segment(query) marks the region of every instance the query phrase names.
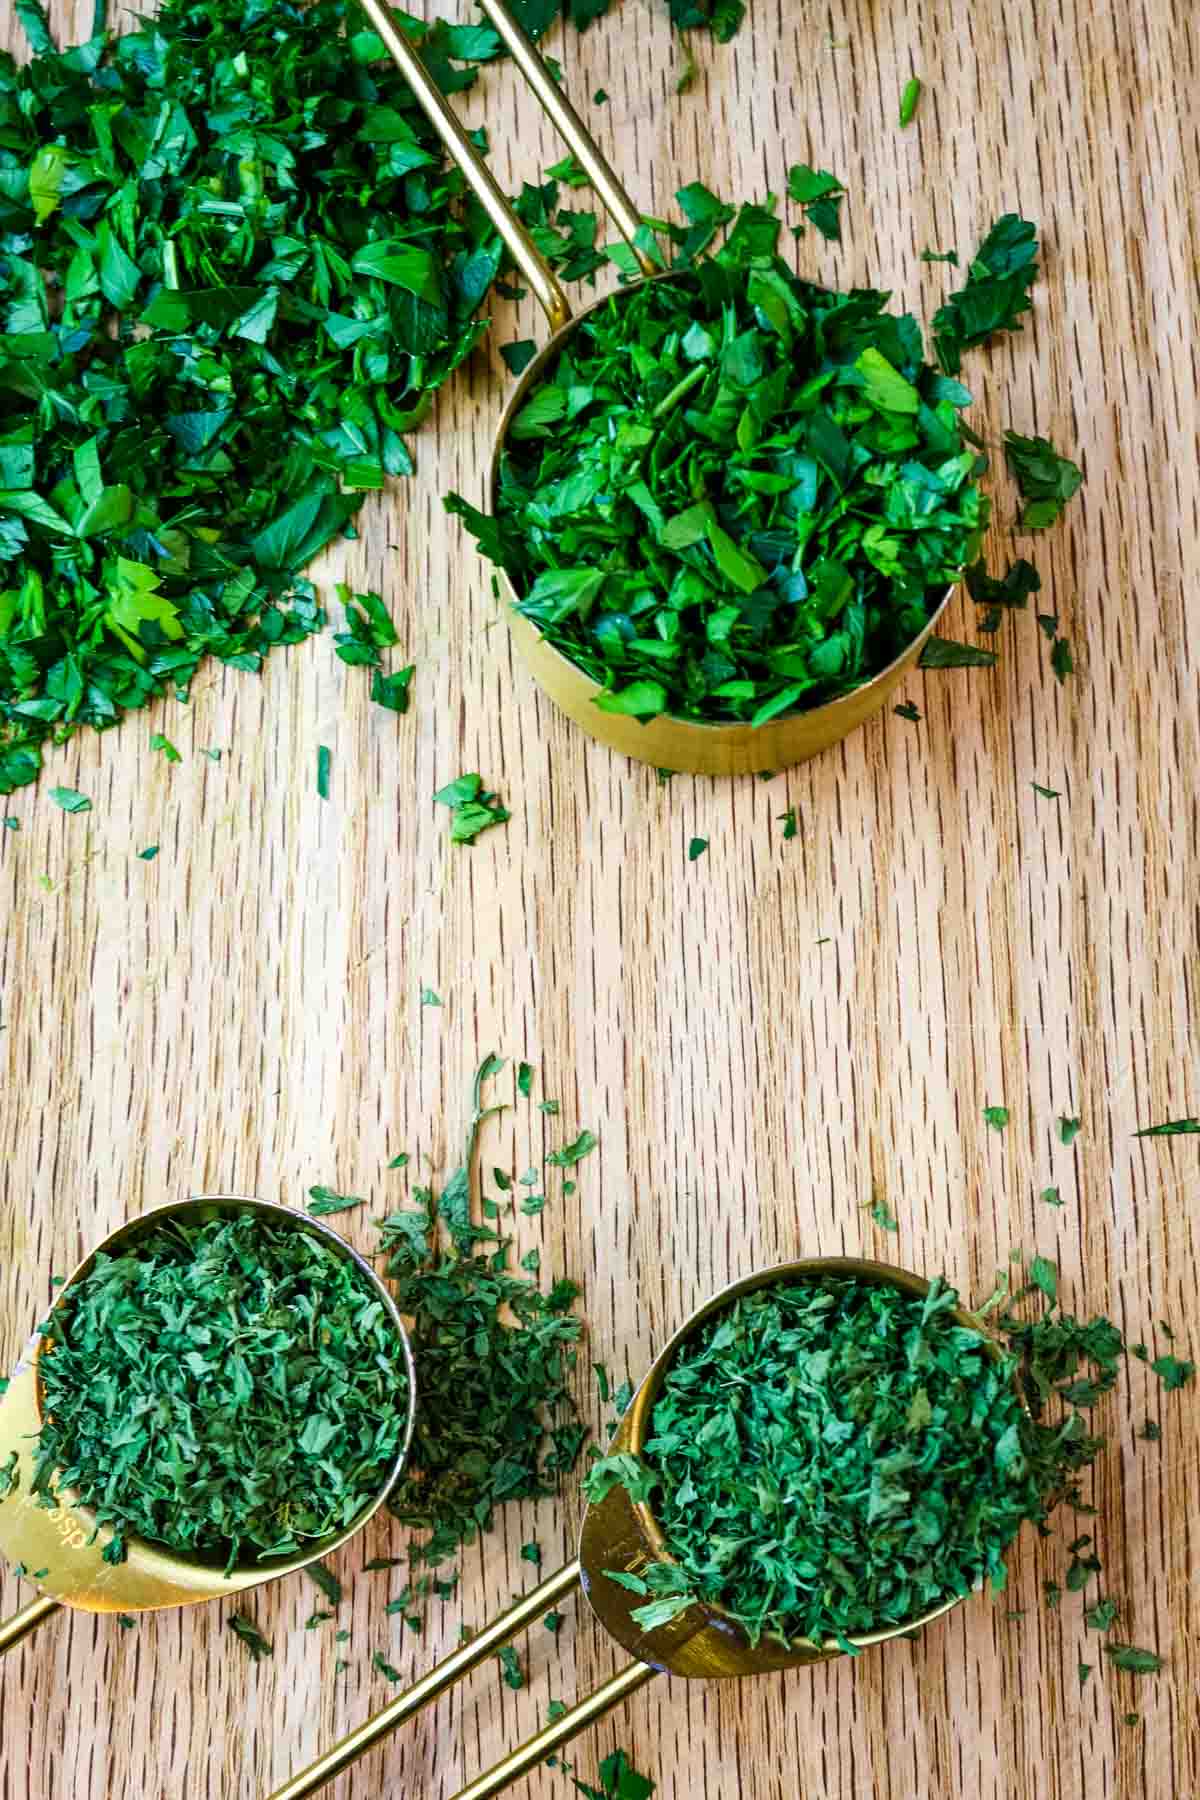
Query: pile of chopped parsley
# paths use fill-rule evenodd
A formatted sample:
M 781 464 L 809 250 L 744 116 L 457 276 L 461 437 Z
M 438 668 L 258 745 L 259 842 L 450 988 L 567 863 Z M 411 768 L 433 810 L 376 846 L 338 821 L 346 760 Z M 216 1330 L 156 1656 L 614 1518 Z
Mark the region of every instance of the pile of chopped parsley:
M 926 364 L 922 332 L 911 315 L 889 315 L 884 292 L 834 293 L 799 279 L 775 252 L 780 223 L 766 207 L 746 205 L 715 255 L 698 255 L 735 213 L 697 184 L 678 195 L 690 225 L 673 230 L 682 266 L 674 280 L 636 286 L 588 315 L 511 423 L 492 518 L 455 495 L 446 500 L 514 581 L 518 610 L 601 687 L 600 709 L 647 719 L 663 712 L 694 720 L 763 722 L 849 692 L 883 669 L 922 631 L 948 587 L 976 557 L 989 508 L 974 479 L 987 464 L 959 425 L 968 390 Z
M 325 543 L 348 528 L 366 494 L 412 467 L 404 439 L 487 327 L 474 316 L 500 265 L 501 245 L 443 153 L 403 79 L 346 0 L 169 0 L 134 33 L 56 51 L 36 0 L 18 8 L 35 54 L 24 67 L 0 55 L 0 794 L 37 778 L 41 746 L 86 723 L 103 729 L 162 691 L 183 694 L 204 655 L 253 671 L 272 648 L 320 629 L 324 614 L 299 572 Z M 493 31 L 405 21 L 442 88 L 451 92 L 474 79 L 457 61 L 497 53 Z
M 344 1530 L 378 1496 L 403 1443 L 408 1417 L 408 1378 L 401 1339 L 377 1292 L 357 1266 L 312 1232 L 245 1213 L 193 1225 L 177 1220 L 157 1225 L 115 1256 L 99 1255 L 91 1272 L 67 1289 L 43 1330 L 48 1339 L 39 1358 L 44 1418 L 37 1447 L 32 1488 L 53 1506 L 52 1477 L 115 1531 L 103 1556 L 118 1563 L 132 1533 L 189 1556 L 220 1557 L 228 1566 L 298 1553 L 321 1537 Z
M 784 1283 L 742 1297 L 685 1341 L 666 1374 L 642 1456 L 624 1453 L 596 1460 L 585 1483 L 594 1500 L 619 1483 L 654 1509 L 676 1562 L 652 1564 L 637 1576 L 609 1570 L 610 1578 L 647 1597 L 634 1616 L 651 1630 L 700 1600 L 725 1607 L 753 1641 L 833 1640 L 850 1650 L 850 1636 L 911 1621 L 944 1601 L 1005 1580 L 1004 1553 L 1026 1519 L 1041 1524 L 1060 1499 L 1077 1500 L 1076 1476 L 1100 1448 L 1079 1417 L 1114 1380 L 1121 1335 L 1106 1321 L 1024 1325 L 1009 1317 L 1015 1350 L 996 1357 L 979 1333 L 954 1322 L 955 1291 L 936 1280 L 923 1300 L 851 1277 Z M 1044 1421 L 1045 1405 L 1058 1395 L 1066 1415 Z M 1034 1413 L 1026 1413 L 1018 1389 L 1023 1384 Z M 1079 1376 L 1084 1363 L 1096 1364 L 1094 1377 Z
M 499 1229 L 502 1202 L 476 1198 L 473 1172 L 480 1126 L 498 1108 L 483 1105 L 483 1089 L 502 1067 L 499 1057 L 487 1056 L 473 1079 L 471 1119 L 463 1160 L 437 1196 L 429 1186 L 414 1189 L 415 1206 L 396 1210 L 380 1223 L 388 1274 L 409 1327 L 418 1374 L 420 1400 L 412 1449 L 390 1507 L 403 1524 L 428 1534 L 410 1545 L 413 1564 L 442 1565 L 493 1522 L 495 1508 L 507 1501 L 547 1497 L 557 1491 L 559 1477 L 575 1465 L 586 1435 L 569 1386 L 581 1324 L 571 1310 L 580 1290 L 573 1281 L 558 1279 L 545 1292 L 540 1285 L 538 1251 L 526 1252 L 519 1271 L 509 1268 L 510 1238 Z M 545 1202 L 533 1170 L 520 1180 L 522 1214 L 537 1216 Z M 597 1141 L 586 1131 L 550 1160 L 571 1168 Z M 510 1207 L 515 1196 L 511 1177 L 496 1169 L 492 1180 Z M 525 1097 L 531 1092 L 532 1070 L 521 1064 L 517 1087 Z

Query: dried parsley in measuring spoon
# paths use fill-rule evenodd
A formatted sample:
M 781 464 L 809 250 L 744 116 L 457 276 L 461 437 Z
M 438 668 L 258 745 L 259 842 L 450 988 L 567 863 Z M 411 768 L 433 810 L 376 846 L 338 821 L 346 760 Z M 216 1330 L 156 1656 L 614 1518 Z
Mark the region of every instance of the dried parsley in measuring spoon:
M 870 680 L 914 640 L 960 571 L 976 557 L 989 506 L 974 481 L 984 464 L 958 424 L 969 391 L 926 365 L 922 332 L 913 317 L 885 314 L 885 292 L 834 293 L 798 279 L 778 256 L 736 228 L 724 249 L 668 280 L 639 284 L 585 316 L 510 424 L 500 468 L 495 517 L 487 517 L 453 494 L 447 502 L 514 582 L 518 609 L 568 658 L 604 687 L 600 709 L 645 718 L 664 713 L 707 722 L 764 721 L 825 702 Z
M 93 1270 L 68 1288 L 52 1316 L 39 1363 L 44 1421 L 38 1444 L 33 1488 L 45 1494 L 52 1473 L 115 1532 L 105 1559 L 123 1560 L 126 1534 L 136 1534 L 188 1555 L 240 1564 L 300 1552 L 306 1544 L 343 1528 L 378 1495 L 402 1446 L 407 1422 L 408 1383 L 401 1338 L 374 1288 L 358 1266 L 308 1230 L 243 1214 L 192 1225 L 174 1221 L 152 1228 L 116 1256 L 98 1255 Z
M 1004 1553 L 1023 1521 L 1046 1516 L 1046 1467 L 1039 1440 L 1014 1387 L 1017 1359 L 993 1354 L 984 1336 L 955 1322 L 956 1293 L 937 1279 L 923 1299 L 855 1278 L 828 1277 L 813 1282 L 787 1281 L 741 1297 L 682 1344 L 664 1379 L 642 1457 L 618 1456 L 596 1462 L 585 1483 L 593 1500 L 619 1481 L 652 1507 L 676 1563 L 650 1564 L 639 1577 L 609 1576 L 650 1596 L 635 1615 L 646 1626 L 663 1623 L 697 1599 L 725 1607 L 752 1640 L 838 1639 L 904 1623 L 990 1580 L 1004 1586 Z

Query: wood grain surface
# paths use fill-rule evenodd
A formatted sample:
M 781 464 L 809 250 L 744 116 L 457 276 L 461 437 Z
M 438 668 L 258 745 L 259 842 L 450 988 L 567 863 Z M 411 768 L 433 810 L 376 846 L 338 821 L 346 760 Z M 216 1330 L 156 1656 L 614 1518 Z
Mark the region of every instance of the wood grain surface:
M 675 94 L 685 53 L 660 0 L 622 0 L 585 35 L 555 30 L 549 44 L 593 122 L 631 191 L 658 212 L 690 178 L 746 198 L 782 188 L 793 160 L 835 169 L 849 184 L 844 247 L 801 238 L 797 266 L 827 282 L 884 285 L 928 319 L 949 279 L 920 249 L 971 249 L 997 213 L 1017 208 L 1042 223 L 1046 263 L 1028 330 L 968 359 L 981 426 L 1044 432 L 1080 458 L 1088 479 L 1060 530 L 1014 541 L 1015 493 L 998 473 L 993 558 L 1033 553 L 1079 671 L 1060 687 L 1031 611 L 1004 621 L 1000 668 L 912 678 L 920 725 L 886 714 L 830 755 L 772 779 L 655 781 L 557 717 L 515 664 L 484 566 L 440 501 L 451 486 L 476 496 L 509 378 L 494 346 L 541 327 L 498 302 L 491 343 L 446 391 L 416 443 L 417 476 L 367 503 L 360 540 L 324 557 L 314 575 L 381 589 L 417 670 L 408 718 L 368 704 L 365 674 L 336 661 L 329 636 L 272 657 L 261 679 L 209 666 L 192 694 L 51 754 L 44 782 L 4 803 L 21 829 L 0 832 L 0 1350 L 7 1367 L 50 1297 L 50 1277 L 135 1209 L 210 1188 L 299 1200 L 316 1180 L 392 1205 L 405 1188 L 384 1164 L 401 1147 L 441 1175 L 453 1164 L 472 1065 L 491 1048 L 537 1063 L 561 1120 L 519 1106 L 487 1128 L 483 1160 L 520 1170 L 586 1123 L 601 1147 L 518 1238 L 585 1286 L 581 1402 L 599 1426 L 591 1360 L 636 1377 L 655 1343 L 718 1283 L 785 1255 L 862 1250 L 947 1276 L 979 1298 L 1016 1245 L 1056 1258 L 1069 1305 L 1110 1313 L 1155 1352 L 1198 1349 L 1199 1140 L 1133 1140 L 1136 1127 L 1200 1111 L 1197 770 L 1199 766 L 1196 270 L 1200 247 L 1197 12 L 1183 0 L 1021 0 L 956 10 L 877 0 L 758 0 L 732 46 L 694 37 L 695 86 Z M 977 1596 L 919 1640 L 816 1670 L 708 1688 L 660 1679 L 575 1748 L 581 1774 L 620 1742 L 669 1799 L 975 1800 L 1194 1800 L 1200 1793 L 1197 1389 L 1169 1397 L 1137 1362 L 1100 1419 L 1113 1435 L 1094 1482 L 1099 1517 L 1019 1545 L 1008 1594 Z M 411 1677 L 536 1576 L 518 1546 L 536 1535 L 550 1566 L 572 1547 L 581 1507 L 570 1489 L 559 1502 L 515 1509 L 465 1560 L 462 1590 L 417 1641 L 383 1610 L 403 1573 L 361 1574 L 364 1558 L 403 1549 L 403 1533 L 382 1517 L 338 1559 L 350 1668 L 335 1679 L 333 1631 L 301 1629 L 318 1596 L 304 1576 L 259 1592 L 248 1607 L 276 1650 L 254 1666 L 226 1628 L 223 1604 L 145 1617 L 131 1632 L 84 1614 L 47 1625 L 0 1669 L 3 1800 L 254 1800 L 388 1697 L 373 1650 Z M 555 1641 L 539 1629 L 522 1645 L 529 1685 L 514 1694 L 491 1666 L 340 1780 L 338 1796 L 448 1796 L 619 1660 L 580 1600 Z M 1105 1660 L 1073 1594 L 1053 1613 L 1040 1600 L 1075 1530 L 1094 1531 L 1124 1638 L 1168 1657 L 1158 1679 L 1076 1671 Z M 463 108 L 491 128 L 494 166 L 511 188 L 561 154 L 508 68 L 489 68 Z M 472 768 L 502 793 L 514 818 L 470 849 L 451 847 L 434 788 Z M 899 91 L 913 71 L 927 84 L 914 127 L 897 130 Z M 87 817 L 64 817 L 47 799 L 54 780 L 92 796 Z M 54 11 L 63 34 L 85 35 L 91 0 Z M 900 1222 L 890 1237 L 863 1207 L 882 1191 Z M 317 744 L 332 749 L 331 798 L 316 795 Z M 185 753 L 174 767 L 147 748 L 161 727 Z M 536 1800 L 570 1789 L 549 1770 L 522 1790 Z M 985 1128 L 981 1108 L 1002 1101 L 1013 1115 L 1003 1135 Z M 1055 1132 L 1062 1113 L 1083 1119 L 1072 1149 Z M 33 1591 L 5 1573 L 5 1613 Z M 1161 1444 L 1135 1436 L 1146 1416 L 1162 1421 Z M 956 600 L 949 635 L 975 624 Z

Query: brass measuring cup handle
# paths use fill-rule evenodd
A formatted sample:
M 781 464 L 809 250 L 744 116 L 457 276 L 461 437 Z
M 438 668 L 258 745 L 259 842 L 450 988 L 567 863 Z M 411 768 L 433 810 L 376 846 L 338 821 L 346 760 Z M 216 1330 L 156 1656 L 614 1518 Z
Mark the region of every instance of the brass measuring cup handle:
M 0 1623 L 0 1655 L 15 1647 L 34 1630 L 60 1608 L 60 1602 L 48 1595 L 41 1595 L 8 1619 Z
M 542 1615 L 581 1582 L 581 1567 L 577 1557 L 537 1586 L 363 1724 L 359 1726 L 299 1774 L 292 1777 L 271 1795 L 269 1800 L 303 1800 L 347 1768 L 386 1735 L 439 1696 Z
M 383 0 L 359 0 L 360 7 L 405 79 L 448 154 L 469 185 L 545 313 L 553 333 L 570 321 L 572 309 L 561 283 L 517 215 L 412 44 L 395 22 Z M 568 100 L 558 90 L 540 53 L 500 0 L 480 0 L 483 8 L 555 127 L 562 134 L 646 275 L 657 272 L 652 261 L 633 241 L 641 226 L 640 215 Z
M 581 1702 L 461 1790 L 452 1800 L 489 1800 L 518 1779 L 532 1772 L 545 1758 L 661 1672 L 649 1664 L 633 1660 Z

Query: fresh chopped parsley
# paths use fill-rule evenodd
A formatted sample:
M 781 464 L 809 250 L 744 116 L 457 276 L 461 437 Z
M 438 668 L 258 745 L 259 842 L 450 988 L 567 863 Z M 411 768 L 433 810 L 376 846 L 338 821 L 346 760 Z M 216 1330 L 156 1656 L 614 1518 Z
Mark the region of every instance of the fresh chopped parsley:
M 1060 1141 L 1065 1146 L 1069 1147 L 1074 1143 L 1081 1129 L 1081 1118 L 1060 1115 L 1057 1121 L 1057 1130 Z
M 431 1007 L 440 1008 L 443 1004 L 441 997 L 433 988 L 425 986 L 420 989 L 420 1007 Z
M 922 714 L 914 702 L 905 702 L 897 705 L 893 708 L 895 715 L 910 722 L 921 722 Z
M 318 796 L 326 801 L 329 797 L 331 762 L 331 752 L 328 746 L 320 744 L 317 751 L 317 767 L 316 784 Z
M 42 744 L 84 725 L 105 728 L 164 692 L 183 695 L 205 656 L 254 672 L 274 647 L 298 643 L 324 624 L 323 610 L 301 572 L 319 549 L 347 529 L 367 493 L 413 468 L 405 439 L 429 411 L 433 395 L 488 328 L 475 314 L 501 264 L 501 243 L 479 208 L 461 204 L 465 186 L 381 43 L 343 0 L 279 9 L 238 0 L 167 0 L 131 31 L 58 52 L 36 0 L 17 8 L 34 51 L 30 63 L 0 68 L 0 140 L 8 167 L 6 245 L 0 272 L 0 324 L 9 367 L 0 450 L 0 793 L 37 779 Z M 410 29 L 445 92 L 468 86 L 481 39 L 438 23 Z
M 92 800 L 76 790 L 63 786 L 55 786 L 50 789 L 49 798 L 65 813 L 76 814 L 87 812 L 92 809 Z
M 694 862 L 705 853 L 709 846 L 709 840 L 698 837 L 691 837 L 688 848 L 688 862 Z
M 1110 1598 L 1099 1602 L 1086 1610 L 1084 1616 L 1086 1627 L 1100 1631 L 1108 1631 L 1116 1621 L 1119 1615 L 1119 1608 L 1116 1601 Z
M 797 812 L 794 807 L 789 807 L 781 814 L 776 817 L 783 825 L 782 837 L 786 841 L 790 841 L 798 835 Z
M 151 750 L 163 753 L 165 760 L 169 762 L 176 763 L 182 761 L 181 754 L 177 748 L 163 733 L 152 733 L 149 741 Z
M 984 464 L 958 421 L 966 392 L 925 365 L 921 330 L 911 315 L 887 315 L 883 293 L 836 294 L 798 279 L 775 253 L 780 221 L 763 206 L 743 205 L 720 251 L 702 254 L 732 212 L 698 183 L 678 194 L 688 224 L 669 228 L 685 266 L 671 283 L 640 283 L 589 312 L 572 336 L 570 353 L 551 360 L 510 426 L 493 515 L 454 494 L 445 502 L 513 581 L 519 612 L 600 687 L 599 709 L 643 720 L 664 712 L 705 722 L 766 720 L 822 703 L 869 680 L 919 636 L 950 583 L 976 558 L 989 507 L 975 481 Z M 995 653 L 974 650 L 969 661 L 992 664 Z
M 1003 1132 L 1009 1121 L 1010 1116 L 1009 1111 L 1006 1107 L 999 1105 L 991 1105 L 983 1108 L 983 1117 L 987 1125 L 998 1132 Z
M 635 1770 L 623 1750 L 618 1750 L 601 1761 L 599 1768 L 599 1787 L 583 1781 L 572 1771 L 573 1786 L 588 1800 L 649 1800 L 656 1790 L 655 1782 Z
M 155 859 L 159 853 L 159 845 L 152 845 L 137 853 L 138 859 L 146 861 L 151 861 Z
M 997 221 L 980 245 L 969 268 L 966 284 L 939 308 L 933 319 L 934 344 L 941 366 L 949 376 L 959 373 L 963 349 L 984 343 L 997 331 L 1020 331 L 1020 317 L 1030 309 L 1029 291 L 1038 274 L 1037 226 L 1015 214 L 1006 214 Z
M 499 352 L 507 367 L 514 376 L 519 376 L 533 359 L 537 352 L 537 345 L 532 339 L 515 341 L 499 347 Z
M 806 164 L 793 165 L 788 174 L 788 196 L 800 205 L 805 217 L 827 240 L 841 243 L 840 204 L 845 195 L 845 186 L 837 177 L 824 170 L 814 170 Z
M 1056 1207 L 1061 1207 L 1063 1203 L 1060 1192 L 1059 1187 L 1048 1187 L 1040 1191 L 1039 1199 L 1044 1203 Z
M 1162 1123 L 1138 1130 L 1133 1135 L 1137 1137 L 1151 1137 L 1200 1134 L 1200 1119 L 1188 1117 Z
M 898 1222 L 883 1195 L 877 1193 L 865 1204 L 874 1223 L 886 1231 L 897 1234 L 899 1230 Z
M 928 639 L 922 650 L 918 665 L 923 668 L 938 669 L 977 667 L 994 667 L 999 660 L 995 652 L 982 647 L 944 638 L 935 634 Z
M 521 1690 L 525 1685 L 525 1678 L 516 1649 L 510 1645 L 501 1648 L 497 1653 L 497 1660 L 500 1664 L 505 1685 L 514 1690 Z
M 402 1675 L 383 1655 L 381 1651 L 375 1651 L 372 1656 L 372 1666 L 390 1682 L 397 1685 L 402 1679 Z
M 1051 800 L 1057 800 L 1060 796 L 1060 791 L 1047 787 L 1035 781 L 1031 783 L 1033 791 L 1042 797 Z
M 1077 492 L 1083 481 L 1083 474 L 1077 465 L 1059 454 L 1048 440 L 1040 437 L 1025 437 L 1009 429 L 1005 434 L 1005 454 L 1025 504 L 1021 517 L 1021 527 L 1025 530 L 1042 529 L 1056 522 L 1068 500 Z
M 451 811 L 451 841 L 455 843 L 471 843 L 487 828 L 507 822 L 512 814 L 500 803 L 496 794 L 484 791 L 481 778 L 476 772 L 459 776 L 434 794 L 435 803 L 448 807 Z

